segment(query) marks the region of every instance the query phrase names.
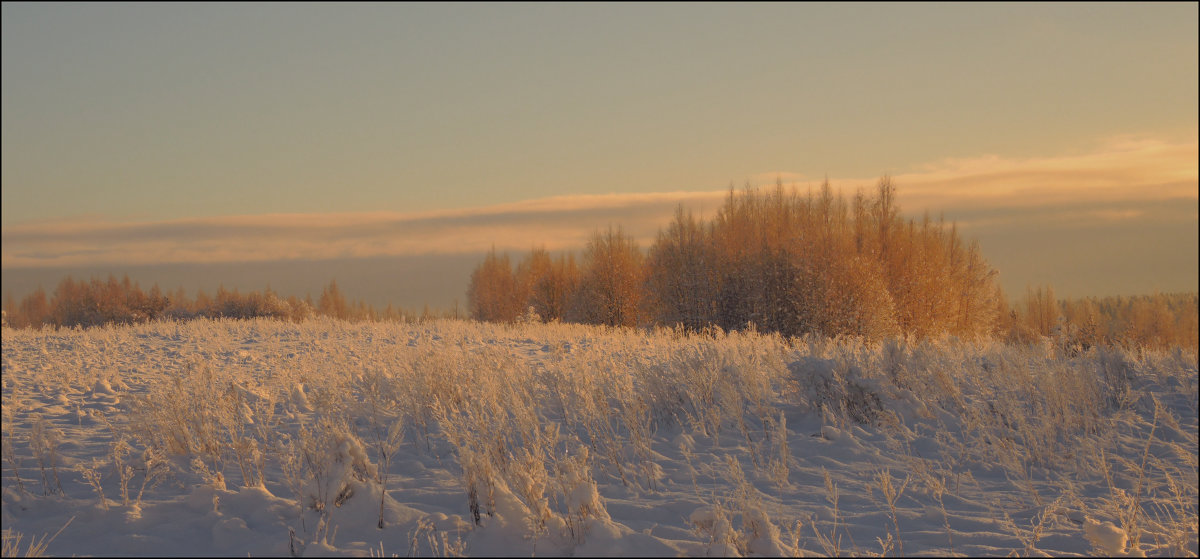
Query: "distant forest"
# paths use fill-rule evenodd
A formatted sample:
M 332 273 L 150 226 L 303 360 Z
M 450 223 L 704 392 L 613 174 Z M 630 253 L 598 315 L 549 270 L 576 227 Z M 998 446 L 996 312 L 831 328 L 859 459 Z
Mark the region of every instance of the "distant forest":
M 466 311 L 474 320 L 497 322 L 559 321 L 614 326 L 668 327 L 689 331 L 754 329 L 789 336 L 853 336 L 874 339 L 899 336 L 915 339 L 949 336 L 972 339 L 990 337 L 1027 343 L 1046 338 L 1068 349 L 1083 350 L 1096 345 L 1198 348 L 1198 298 L 1196 293 L 1057 300 L 1051 287 L 1029 288 L 1020 301 L 1011 305 L 976 243 L 964 243 L 954 225 L 926 215 L 920 220 L 901 219 L 892 182 L 885 176 L 870 195 L 860 190 L 849 202 L 826 183 L 803 194 L 777 183 L 773 189 L 732 190 L 711 220 L 698 219 L 682 205 L 646 252 L 618 227 L 594 232 L 581 255 L 570 252 L 555 255 L 536 247 L 514 266 L 508 255 L 491 251 L 471 274 Z M 321 315 L 344 320 L 415 320 L 458 316 L 457 308 L 451 313 L 414 312 L 390 306 L 380 310 L 346 298 L 333 280 L 317 299 L 279 296 L 269 289 L 245 294 L 220 288 L 212 297 L 200 290 L 192 299 L 181 289 L 165 295 L 157 285 L 145 292 L 133 281 L 111 277 L 86 281 L 64 278 L 49 297 L 41 288 L 18 301 L 8 295 L 4 307 L 5 327 L 85 327 L 166 319 L 266 317 L 298 321 Z
M 17 303 L 11 296 L 6 297 L 4 308 L 5 325 L 14 328 L 71 327 L 88 327 L 109 324 L 129 324 L 161 319 L 172 320 L 188 320 L 196 318 L 216 318 L 247 319 L 260 317 L 297 321 L 323 316 L 344 320 L 380 320 L 409 321 L 432 318 L 454 318 L 454 312 L 437 314 L 426 309 L 418 313 L 388 305 L 382 309 L 376 309 L 358 300 L 348 300 L 334 280 L 323 289 L 319 299 L 280 296 L 269 289 L 245 293 L 220 287 L 212 297 L 202 290 L 190 299 L 182 288 L 165 295 L 156 284 L 147 292 L 126 276 L 121 281 L 110 275 L 106 280 L 77 281 L 70 277 L 64 278 L 49 298 L 41 287 Z

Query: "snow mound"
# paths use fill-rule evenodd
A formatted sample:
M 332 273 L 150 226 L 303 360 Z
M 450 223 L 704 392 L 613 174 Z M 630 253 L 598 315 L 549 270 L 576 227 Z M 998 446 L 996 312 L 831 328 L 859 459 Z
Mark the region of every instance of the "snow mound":
M 1097 555 L 1118 556 L 1124 555 L 1128 537 L 1126 532 L 1109 521 L 1101 522 L 1086 517 L 1083 525 L 1085 536 L 1092 545 Z

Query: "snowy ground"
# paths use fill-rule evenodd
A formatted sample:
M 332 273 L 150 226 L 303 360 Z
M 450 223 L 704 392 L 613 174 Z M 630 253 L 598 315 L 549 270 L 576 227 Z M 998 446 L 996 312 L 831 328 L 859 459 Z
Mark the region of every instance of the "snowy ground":
M 1197 365 L 1192 353 L 1087 352 L 1071 358 L 1052 348 L 956 343 L 791 342 L 755 334 L 708 337 L 559 325 L 496 326 L 442 320 L 419 325 L 203 321 L 59 332 L 3 331 L 3 521 L 6 556 L 44 540 L 51 555 L 688 555 L 1093 555 L 1098 554 L 1197 555 Z

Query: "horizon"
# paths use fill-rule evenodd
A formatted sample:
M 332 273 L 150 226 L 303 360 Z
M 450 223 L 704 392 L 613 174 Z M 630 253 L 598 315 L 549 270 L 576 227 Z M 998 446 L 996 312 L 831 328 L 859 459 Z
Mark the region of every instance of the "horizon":
M 50 296 L 58 282 L 69 276 L 77 280 L 126 276 L 146 289 L 155 284 L 167 294 L 182 288 L 191 298 L 200 290 L 212 295 L 219 286 L 245 293 L 269 288 L 282 296 L 315 297 L 333 280 L 350 300 L 360 300 L 379 310 L 389 305 L 411 311 L 430 310 L 442 312 L 465 308 L 467 284 L 471 273 L 483 260 L 487 249 L 446 252 L 275 260 L 149 262 L 118 267 L 97 265 L 4 268 L 5 295 L 18 299 L 40 287 Z M 390 227 L 403 227 L 415 221 L 432 223 L 422 237 L 433 237 L 440 234 L 439 220 L 457 223 L 464 215 L 485 219 L 481 227 L 510 232 L 509 236 L 493 237 L 489 248 L 518 261 L 533 248 L 548 248 L 552 254 L 572 252 L 579 256 L 591 232 L 603 230 L 605 222 L 631 234 L 645 253 L 677 206 L 708 220 L 731 190 L 699 193 L 657 193 L 636 196 L 633 203 L 626 197 L 593 197 L 592 203 L 563 210 L 576 204 L 561 197 L 458 212 L 433 212 L 419 216 L 399 216 L 388 214 L 362 214 L 339 216 L 332 221 L 358 220 L 357 226 L 373 229 L 395 221 Z M 1080 288 L 1078 283 L 1031 282 L 1013 278 L 989 260 L 999 275 L 1003 293 L 1010 302 L 1020 301 L 1028 288 L 1051 287 L 1060 299 L 1071 299 L 1197 292 L 1194 285 L 1171 288 L 1155 284 L 1146 290 L 1136 287 L 1145 274 L 1137 273 L 1127 276 L 1128 289 L 1102 292 Z M 497 247 L 498 238 L 523 239 L 521 231 L 532 219 L 545 229 L 549 222 L 558 222 L 559 244 L 535 243 L 522 249 L 515 240 Z M 266 221 L 281 229 L 277 234 L 285 237 L 297 233 L 285 224 L 317 217 L 302 215 L 232 217 L 237 227 L 251 228 Z M 1101 207 L 1069 217 L 1092 231 L 1110 221 L 1129 219 L 1127 214 Z M 993 216 L 982 218 L 976 226 L 948 220 L 944 224 L 957 227 L 959 232 L 993 228 L 1014 218 Z M 1063 214 L 1051 212 L 1032 221 L 1026 215 L 1023 222 L 1038 224 L 1038 228 L 1024 233 L 1035 238 Z M 1027 240 L 1001 245 L 1018 259 Z M 641 217 L 630 224 L 615 223 L 612 218 L 632 213 Z M 901 207 L 904 218 L 919 221 L 923 212 L 908 211 Z M 129 227 L 102 223 L 88 234 L 105 234 L 107 227 Z M 984 254 L 1004 254 L 999 249 L 980 244 Z M 179 224 L 168 222 L 143 226 L 168 229 Z M 577 226 L 581 220 L 595 222 L 591 228 Z M 360 237 L 351 229 L 343 234 L 351 239 Z M 968 233 L 965 242 L 979 240 Z M 1146 268 L 1134 266 L 1134 272 L 1143 272 Z M 448 285 L 443 278 L 448 278 L 458 285 Z M 231 225 L 222 221 L 221 230 Z M 740 193 L 744 187 L 730 187 Z M 1171 199 L 1158 203 L 1169 206 Z M 1111 231 L 1121 236 L 1122 229 Z

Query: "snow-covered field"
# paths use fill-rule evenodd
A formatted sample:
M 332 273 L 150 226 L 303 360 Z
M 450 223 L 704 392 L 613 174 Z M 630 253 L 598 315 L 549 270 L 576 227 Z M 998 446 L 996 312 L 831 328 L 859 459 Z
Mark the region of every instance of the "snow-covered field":
M 43 541 L 51 555 L 833 555 L 1092 555 L 1096 554 L 1197 555 L 1197 364 L 1190 351 L 1136 354 L 1106 349 L 1069 357 L 1050 347 L 1016 347 L 990 343 L 794 342 L 759 334 L 700 336 L 562 325 L 493 325 L 448 321 L 409 324 L 314 321 L 298 324 L 260 320 L 165 323 L 75 331 L 3 331 L 3 522 L 6 556 Z

